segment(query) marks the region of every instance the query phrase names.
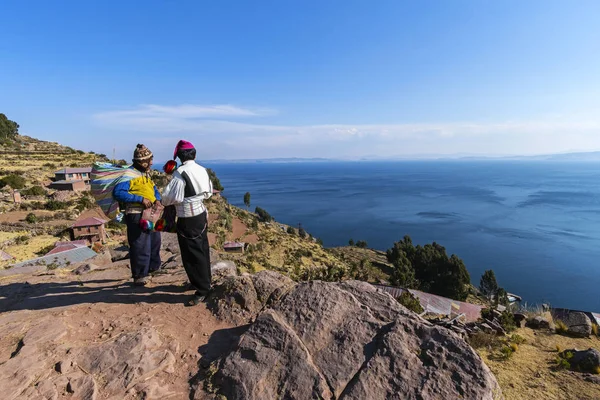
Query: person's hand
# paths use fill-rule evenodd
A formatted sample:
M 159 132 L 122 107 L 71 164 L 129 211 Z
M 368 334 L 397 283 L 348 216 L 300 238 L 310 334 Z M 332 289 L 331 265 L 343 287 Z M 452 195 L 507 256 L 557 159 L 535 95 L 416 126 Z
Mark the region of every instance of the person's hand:
M 142 203 L 145 208 L 149 208 L 152 207 L 152 202 L 149 200 L 145 198 L 144 197 Z
M 154 205 L 162 206 L 162 204 L 160 200 L 156 200 L 154 203 Z

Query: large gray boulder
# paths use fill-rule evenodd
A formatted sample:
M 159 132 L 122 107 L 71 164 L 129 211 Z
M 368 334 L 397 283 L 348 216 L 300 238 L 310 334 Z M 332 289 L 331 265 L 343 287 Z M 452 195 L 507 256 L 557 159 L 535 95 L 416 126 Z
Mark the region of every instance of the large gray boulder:
M 311 282 L 296 285 L 278 301 L 263 310 L 252 325 L 241 337 L 235 349 L 216 363 L 212 383 L 229 399 L 267 399 L 274 398 L 307 399 L 321 398 L 334 399 L 429 399 L 452 398 L 486 400 L 503 399 L 497 380 L 474 350 L 462 339 L 445 328 L 434 326 L 402 306 L 390 296 L 363 282 L 328 283 Z
M 579 312 L 569 312 L 563 316 L 563 322 L 568 326 L 567 334 L 576 337 L 584 338 L 590 336 L 592 332 L 592 323 L 589 317 L 585 313 Z
M 571 369 L 581 372 L 593 373 L 597 373 L 597 369 L 600 368 L 600 351 L 590 348 L 587 350 L 582 350 L 582 351 L 575 349 L 566 350 L 561 353 L 562 357 L 567 359 L 570 365 Z M 568 352 L 571 356 L 570 359 L 567 355 Z

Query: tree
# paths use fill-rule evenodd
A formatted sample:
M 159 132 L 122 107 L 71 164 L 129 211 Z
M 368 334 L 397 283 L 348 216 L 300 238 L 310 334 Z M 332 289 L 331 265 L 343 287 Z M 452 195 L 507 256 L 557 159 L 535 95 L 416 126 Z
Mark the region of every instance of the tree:
M 354 246 L 355 244 L 354 240 L 351 238 L 350 240 L 349 238 L 348 245 L 350 246 Z
M 273 220 L 273 217 L 265 210 L 259 207 L 255 207 L 255 212 L 258 216 L 260 221 L 265 222 L 269 222 Z
M 19 125 L 15 122 L 7 118 L 5 114 L 0 113 L 0 142 L 9 139 L 14 139 L 18 134 Z
M 394 268 L 390 277 L 390 280 L 393 285 L 408 288 L 418 288 L 418 283 L 415 278 L 415 272 L 407 253 L 412 254 L 412 249 L 414 249 L 410 236 L 405 236 L 400 242 L 395 242 L 392 248 L 387 250 L 386 254 L 388 262 L 392 263 Z
M 468 285 L 471 279 L 462 260 L 455 255 L 448 257 L 444 247 L 436 243 L 414 246 L 409 236 L 405 236 L 402 241 L 394 243 L 393 247 L 386 252 L 388 261 L 394 265 L 394 271 L 391 278 L 397 284 L 417 288 L 424 291 L 458 300 L 465 300 L 468 294 Z
M 307 234 L 303 227 L 301 227 L 298 229 L 298 233 L 300 237 L 304 239 L 305 238 L 307 237 Z
M 356 242 L 356 247 L 363 248 L 367 248 L 368 246 L 367 242 L 362 240 L 360 240 Z
M 249 209 L 251 202 L 250 203 L 251 197 L 250 192 L 246 192 L 244 196 L 244 204 L 246 205 L 247 209 Z
M 498 288 L 498 284 L 493 270 L 486 270 L 481 277 L 480 282 L 479 288 L 482 294 L 489 299 L 496 295 Z
M 500 287 L 496 290 L 495 303 L 496 305 L 500 304 L 506 306 L 508 306 L 510 302 L 509 303 L 508 295 L 505 289 L 504 289 Z
M 223 191 L 224 189 L 219 179 L 216 175 L 216 174 L 212 169 L 208 168 L 207 167 L 207 172 L 215 190 Z
M 287 232 L 288 234 L 295 235 L 296 233 L 295 229 L 293 227 L 289 226 L 288 225 Z

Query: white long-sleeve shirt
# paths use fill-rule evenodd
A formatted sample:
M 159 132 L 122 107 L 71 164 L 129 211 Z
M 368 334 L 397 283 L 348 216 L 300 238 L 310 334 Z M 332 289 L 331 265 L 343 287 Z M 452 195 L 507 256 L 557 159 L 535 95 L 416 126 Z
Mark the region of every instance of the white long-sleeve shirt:
M 199 165 L 193 160 L 187 160 L 173 173 L 173 178 L 164 190 L 162 197 L 162 204 L 166 206 L 171 205 L 175 205 L 178 218 L 183 218 L 195 216 L 202 214 L 206 209 L 203 201 L 211 197 L 213 188 L 212 183 L 205 168 Z

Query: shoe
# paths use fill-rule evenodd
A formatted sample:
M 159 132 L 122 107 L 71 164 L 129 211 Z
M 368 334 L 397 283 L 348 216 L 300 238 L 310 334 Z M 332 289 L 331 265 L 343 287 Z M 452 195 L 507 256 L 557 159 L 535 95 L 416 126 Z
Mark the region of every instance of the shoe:
M 188 307 L 195 306 L 205 301 L 206 297 L 207 296 L 203 296 L 195 295 L 184 305 Z
M 133 281 L 133 285 L 136 286 L 145 286 L 149 281 L 148 277 L 144 277 L 140 278 L 135 278 Z

